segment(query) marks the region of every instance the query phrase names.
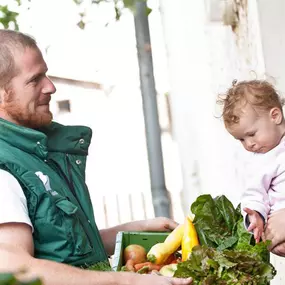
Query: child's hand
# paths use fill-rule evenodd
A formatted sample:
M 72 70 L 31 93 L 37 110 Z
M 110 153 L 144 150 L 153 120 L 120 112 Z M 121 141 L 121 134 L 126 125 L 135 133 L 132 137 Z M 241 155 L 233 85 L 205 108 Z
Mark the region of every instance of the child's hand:
M 259 242 L 263 232 L 264 228 L 264 222 L 262 218 L 259 213 L 255 211 L 248 208 L 244 208 L 243 210 L 248 214 L 248 219 L 249 217 L 250 224 L 247 230 L 250 232 L 251 231 L 253 231 L 254 237 L 257 244 Z

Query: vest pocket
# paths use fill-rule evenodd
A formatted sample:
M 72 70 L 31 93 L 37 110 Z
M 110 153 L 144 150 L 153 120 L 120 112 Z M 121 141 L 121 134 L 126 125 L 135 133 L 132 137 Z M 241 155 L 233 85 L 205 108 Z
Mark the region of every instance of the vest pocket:
M 80 256 L 85 255 L 91 252 L 92 250 L 91 244 L 88 235 L 84 229 L 84 225 L 81 222 L 78 216 L 79 215 L 78 211 L 78 207 L 76 206 L 68 200 L 60 200 L 56 203 L 56 207 L 62 211 L 63 223 L 65 224 L 67 233 L 67 238 L 71 240 L 73 244 L 74 255 Z M 90 225 L 85 225 L 88 226 Z

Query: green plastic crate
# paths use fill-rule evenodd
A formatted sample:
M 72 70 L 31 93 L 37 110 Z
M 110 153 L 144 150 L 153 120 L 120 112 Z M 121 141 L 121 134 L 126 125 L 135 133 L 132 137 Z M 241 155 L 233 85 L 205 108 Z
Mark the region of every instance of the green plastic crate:
M 116 242 L 115 251 L 112 264 L 112 269 L 115 271 L 120 271 L 121 268 L 123 264 L 123 252 L 126 247 L 131 244 L 137 244 L 142 246 L 146 249 L 147 253 L 153 245 L 157 243 L 164 242 L 164 241 L 169 234 L 168 232 L 118 232 L 117 236 L 116 237 Z

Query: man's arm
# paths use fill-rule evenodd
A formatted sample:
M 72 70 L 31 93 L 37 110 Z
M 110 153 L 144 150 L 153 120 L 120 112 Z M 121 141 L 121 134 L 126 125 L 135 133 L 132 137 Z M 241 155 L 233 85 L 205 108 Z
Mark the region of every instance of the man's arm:
M 33 257 L 33 253 L 34 249 L 31 228 L 29 225 L 18 223 L 9 223 L 0 225 L 0 272 L 18 272 L 23 269 L 28 271 L 27 273 L 18 275 L 21 279 L 28 280 L 35 277 L 41 278 L 45 285 L 65 285 L 92 284 L 97 285 L 112 284 L 118 284 L 120 276 L 114 275 L 119 273 L 111 273 L 90 271 L 76 268 L 74 267 L 52 261 L 37 259 Z
M 178 223 L 170 219 L 163 217 L 152 219 L 135 221 L 119 225 L 111 228 L 105 229 L 100 230 L 100 234 L 103 241 L 106 252 L 111 256 L 114 252 L 116 238 L 116 234 L 120 231 L 170 231 L 177 227 Z
M 29 280 L 33 278 L 40 278 L 43 282 L 44 285 L 76 285 L 80 284 L 85 285 L 150 285 L 154 284 L 159 285 L 185 285 L 193 283 L 191 278 L 183 279 L 164 277 L 150 274 L 146 275 L 124 272 L 102 272 L 86 270 L 55 262 L 41 259 L 37 259 L 32 256 L 33 250 L 33 244 L 31 228 L 30 226 L 23 223 L 9 223 L 0 225 L 0 272 L 8 272 L 15 273 L 25 269 L 27 273 L 20 273 L 15 276 L 21 280 Z M 139 227 L 139 223 L 135 226 Z

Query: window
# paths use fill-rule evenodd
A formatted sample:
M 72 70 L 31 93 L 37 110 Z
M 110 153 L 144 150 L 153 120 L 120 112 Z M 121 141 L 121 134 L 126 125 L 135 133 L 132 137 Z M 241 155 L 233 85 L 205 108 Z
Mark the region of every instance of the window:
M 70 100 L 64 100 L 60 101 L 57 101 L 58 107 L 58 112 L 60 113 L 65 112 L 69 112 L 71 111 L 70 106 Z

